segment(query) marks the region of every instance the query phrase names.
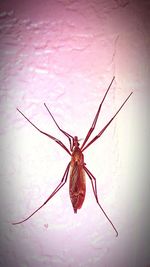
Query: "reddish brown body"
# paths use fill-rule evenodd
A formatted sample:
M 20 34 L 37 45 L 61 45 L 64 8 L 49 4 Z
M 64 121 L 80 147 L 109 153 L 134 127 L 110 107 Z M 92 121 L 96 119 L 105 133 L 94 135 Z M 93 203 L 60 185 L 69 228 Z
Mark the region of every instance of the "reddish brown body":
M 112 226 L 116 233 L 116 237 L 119 233 L 109 218 L 99 202 L 97 191 L 97 186 L 96 179 L 86 166 L 85 167 L 83 152 L 86 149 L 101 136 L 110 124 L 114 119 L 125 104 L 131 95 L 132 91 L 123 103 L 116 113 L 95 137 L 90 141 L 88 141 L 92 133 L 95 128 L 100 112 L 102 105 L 111 86 L 115 78 L 114 76 L 100 104 L 97 112 L 95 116 L 92 124 L 80 148 L 78 140 L 79 141 L 77 136 L 73 136 L 61 129 L 45 103 L 44 104 L 46 108 L 59 130 L 68 138 L 70 145 L 70 150 L 58 139 L 51 135 L 41 130 L 34 124 L 18 109 L 17 109 L 34 128 L 54 141 L 58 144 L 71 156 L 71 160 L 68 164 L 61 180 L 57 187 L 55 189 L 42 205 L 38 208 L 29 216 L 25 219 L 21 221 L 14 223 L 14 225 L 22 223 L 26 221 L 31 217 L 47 203 L 64 185 L 67 181 L 67 179 L 70 169 L 70 173 L 69 192 L 71 201 L 75 213 L 77 213 L 77 210 L 81 208 L 85 198 L 86 189 L 85 172 L 89 178 L 91 182 L 92 187 L 95 199 L 100 208 Z
M 81 208 L 85 198 L 86 189 L 85 172 L 83 168 L 84 164 L 84 157 L 82 152 L 80 148 L 79 147 L 75 147 L 73 151 L 71 159 L 70 172 L 69 191 L 70 197 L 75 214 L 76 212 L 77 214 L 77 209 L 79 209 Z

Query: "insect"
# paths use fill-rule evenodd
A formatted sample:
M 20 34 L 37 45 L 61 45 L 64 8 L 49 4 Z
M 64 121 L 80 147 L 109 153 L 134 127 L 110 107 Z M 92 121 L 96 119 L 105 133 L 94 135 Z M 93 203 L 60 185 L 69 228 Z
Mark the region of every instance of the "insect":
M 99 106 L 90 129 L 89 130 L 80 148 L 79 141 L 78 136 L 74 136 L 74 137 L 62 129 L 60 127 L 52 114 L 45 103 L 44 104 L 49 114 L 53 120 L 58 129 L 68 138 L 70 146 L 70 150 L 58 139 L 45 132 L 41 130 L 34 124 L 17 108 L 17 109 L 26 120 L 37 130 L 48 137 L 53 140 L 58 144 L 71 156 L 71 160 L 68 164 L 61 180 L 57 187 L 55 189 L 42 205 L 38 208 L 29 216 L 25 219 L 21 221 L 13 223 L 13 225 L 20 224 L 26 221 L 30 218 L 46 204 L 64 185 L 67 181 L 68 175 L 70 170 L 69 193 L 74 212 L 77 213 L 77 210 L 81 208 L 85 198 L 86 188 L 85 173 L 89 177 L 92 187 L 95 199 L 100 208 L 107 219 L 113 228 L 118 237 L 118 232 L 116 228 L 104 210 L 99 201 L 97 191 L 97 186 L 96 179 L 86 166 L 84 159 L 83 151 L 86 149 L 100 137 L 111 123 L 120 111 L 127 101 L 133 92 L 130 93 L 130 94 L 123 103 L 115 114 L 103 128 L 92 140 L 88 142 L 89 138 L 94 130 L 101 110 L 103 103 L 112 84 L 115 78 L 114 76 Z

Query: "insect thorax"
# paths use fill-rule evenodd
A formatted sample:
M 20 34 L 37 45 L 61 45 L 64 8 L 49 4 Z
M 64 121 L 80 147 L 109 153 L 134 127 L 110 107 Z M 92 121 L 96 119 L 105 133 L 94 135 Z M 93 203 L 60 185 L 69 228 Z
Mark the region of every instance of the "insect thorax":
M 82 152 L 80 148 L 79 147 L 75 147 L 72 153 L 72 157 L 71 162 L 73 165 L 76 161 L 79 165 L 83 165 L 84 161 L 84 157 Z

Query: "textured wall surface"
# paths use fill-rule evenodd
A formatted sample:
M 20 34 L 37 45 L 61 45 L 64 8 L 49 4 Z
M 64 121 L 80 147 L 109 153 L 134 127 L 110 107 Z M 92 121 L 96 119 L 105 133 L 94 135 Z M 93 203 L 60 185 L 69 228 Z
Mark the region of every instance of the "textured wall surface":
M 80 0 L 43 0 L 10 1 L 6 0 L 0 2 L 0 117 L 1 121 L 0 134 L 0 254 L 0 267 L 129 267 L 150 267 L 150 239 L 148 230 L 149 218 L 148 200 L 149 196 L 148 158 L 146 152 L 148 132 L 149 71 L 150 35 L 149 28 L 150 6 L 149 1 L 119 0 L 100 1 Z M 26 217 L 42 204 L 59 183 L 70 159 L 69 155 L 53 141 L 42 135 L 32 127 L 16 109 L 16 106 L 41 129 L 60 139 L 69 147 L 68 140 L 59 132 L 43 104 L 45 102 L 52 112 L 60 126 L 72 135 L 78 135 L 82 142 L 91 124 L 100 102 L 114 74 L 116 78 L 104 103 L 95 132 L 96 135 L 120 106 L 132 90 L 134 93 L 118 116 L 100 139 L 85 151 L 85 161 L 89 169 L 97 179 L 98 193 L 100 202 L 120 233 L 117 239 L 111 226 L 99 208 L 94 198 L 90 182 L 87 176 L 87 189 L 85 201 L 81 210 L 74 215 L 68 192 L 68 182 L 49 203 L 29 220 L 23 224 L 14 226 L 10 223 Z

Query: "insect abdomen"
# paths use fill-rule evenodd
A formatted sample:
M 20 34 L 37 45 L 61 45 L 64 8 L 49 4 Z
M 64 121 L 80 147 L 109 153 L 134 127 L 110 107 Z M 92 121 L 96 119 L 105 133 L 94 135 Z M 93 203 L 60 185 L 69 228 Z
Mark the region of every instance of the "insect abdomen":
M 84 201 L 86 191 L 85 174 L 83 167 L 77 162 L 73 162 L 75 163 L 71 165 L 70 177 L 70 181 L 69 188 L 70 197 L 75 214 L 76 212 L 77 214 L 77 209 L 79 209 L 81 208 Z

